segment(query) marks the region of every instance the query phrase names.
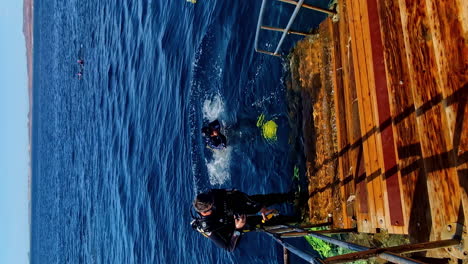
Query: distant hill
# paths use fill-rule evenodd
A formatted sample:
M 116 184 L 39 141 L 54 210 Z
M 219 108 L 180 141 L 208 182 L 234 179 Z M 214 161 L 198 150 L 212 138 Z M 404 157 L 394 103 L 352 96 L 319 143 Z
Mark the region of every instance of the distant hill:
M 33 93 L 33 28 L 33 15 L 34 13 L 33 0 L 24 0 L 23 5 L 23 33 L 25 38 L 27 63 L 28 85 L 29 107 L 28 118 L 29 152 L 29 164 L 28 187 L 29 213 L 29 223 L 31 223 L 31 197 L 32 175 L 31 160 L 32 134 L 32 115 Z
M 23 7 L 23 33 L 25 37 L 27 63 L 28 85 L 29 103 L 30 107 L 29 116 L 29 127 L 31 133 L 31 125 L 32 95 L 33 71 L 33 0 L 24 0 Z
M 32 90 L 33 68 L 33 28 L 33 24 L 34 20 L 33 17 L 34 11 L 33 0 L 24 0 L 23 5 L 23 30 L 24 38 L 26 42 L 26 53 L 28 72 L 28 81 L 29 101 L 29 105 L 32 106 Z M 31 115 L 31 110 L 29 114 Z

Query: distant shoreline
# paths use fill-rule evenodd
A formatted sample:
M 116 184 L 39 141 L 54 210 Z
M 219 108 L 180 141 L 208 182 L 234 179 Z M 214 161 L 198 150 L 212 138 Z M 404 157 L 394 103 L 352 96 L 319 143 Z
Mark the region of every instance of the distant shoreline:
M 28 186 L 29 215 L 29 226 L 31 223 L 31 201 L 32 173 L 32 127 L 33 91 L 33 50 L 34 42 L 33 38 L 34 18 L 34 4 L 33 0 L 23 0 L 23 33 L 25 38 L 26 52 L 27 65 L 28 87 L 27 86 L 28 91 L 29 103 L 28 120 L 29 158 Z

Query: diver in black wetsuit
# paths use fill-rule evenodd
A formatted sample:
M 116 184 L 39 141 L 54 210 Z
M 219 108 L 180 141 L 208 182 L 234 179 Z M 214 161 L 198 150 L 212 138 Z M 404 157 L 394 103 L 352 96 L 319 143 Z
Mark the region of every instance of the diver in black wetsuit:
M 226 145 L 227 141 L 225 136 L 220 132 L 221 126 L 218 120 L 215 120 L 206 126 L 202 128 L 202 134 L 205 140 L 205 142 L 210 148 L 215 149 L 222 149 L 226 147 Z
M 270 219 L 266 216 L 276 210 L 265 207 L 275 204 L 294 201 L 294 193 L 280 193 L 264 195 L 254 195 L 250 196 L 237 190 L 213 189 L 207 192 L 199 194 L 194 201 L 193 205 L 200 216 L 192 220 L 192 227 L 206 237 L 211 239 L 217 246 L 231 252 L 236 248 L 241 234 L 264 226 L 281 224 L 295 222 L 299 221 L 298 217 L 278 215 Z M 259 213 L 259 215 L 250 215 Z

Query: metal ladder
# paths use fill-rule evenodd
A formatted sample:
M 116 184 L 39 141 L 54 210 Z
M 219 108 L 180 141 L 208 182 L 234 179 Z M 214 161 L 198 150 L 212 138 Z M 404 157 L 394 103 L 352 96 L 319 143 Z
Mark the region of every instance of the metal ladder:
M 331 234 L 355 232 L 358 230 L 354 229 L 336 229 L 315 231 L 305 230 L 308 228 L 323 226 L 330 226 L 331 222 L 321 224 L 303 227 L 299 227 L 288 225 L 279 225 L 266 227 L 257 231 L 266 233 L 277 242 L 283 246 L 285 253 L 285 263 L 287 257 L 285 252 L 289 251 L 309 263 L 317 264 L 344 263 L 362 259 L 368 259 L 372 257 L 378 257 L 394 263 L 405 264 L 423 264 L 424 262 L 399 255 L 402 253 L 408 253 L 424 251 L 431 249 L 451 247 L 459 247 L 462 243 L 460 236 L 455 235 L 450 239 L 413 244 L 403 245 L 385 248 L 371 248 L 333 238 L 323 234 Z M 351 250 L 356 252 L 331 257 L 321 260 L 320 256 L 308 253 L 292 245 L 285 240 L 287 238 L 299 237 L 310 236 L 343 248 Z
M 257 24 L 254 47 L 256 52 L 262 53 L 275 56 L 280 56 L 279 52 L 285 38 L 289 34 L 293 34 L 305 36 L 310 34 L 295 31 L 291 31 L 290 29 L 301 7 L 324 13 L 331 15 L 335 15 L 336 11 L 326 9 L 306 4 L 304 4 L 304 0 L 299 0 L 298 2 L 291 0 L 276 0 L 278 1 L 286 3 L 295 5 L 296 6 L 292 15 L 291 16 L 289 21 L 285 29 L 275 27 L 267 26 L 262 25 L 265 7 L 267 0 L 263 0 L 261 6 L 259 17 Z M 274 52 L 258 49 L 258 40 L 261 29 L 274 31 L 283 32 L 280 40 Z

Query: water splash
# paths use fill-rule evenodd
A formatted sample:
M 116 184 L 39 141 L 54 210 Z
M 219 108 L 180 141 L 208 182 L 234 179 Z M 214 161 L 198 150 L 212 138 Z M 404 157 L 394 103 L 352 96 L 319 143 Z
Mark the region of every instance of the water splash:
M 210 184 L 215 186 L 217 185 L 221 185 L 227 182 L 230 178 L 230 172 L 229 172 L 231 156 L 232 151 L 232 147 L 228 147 L 222 150 L 213 150 L 213 159 L 206 162 L 208 171 Z
M 258 117 L 257 122 L 257 127 L 261 128 L 261 133 L 264 138 L 268 141 L 276 141 L 277 139 L 277 130 L 278 126 L 274 120 L 270 120 L 265 122 L 265 116 L 266 115 L 262 114 Z
M 211 122 L 212 121 L 219 119 L 219 117 L 223 114 L 225 105 L 222 99 L 221 95 L 217 94 L 211 98 L 207 99 L 204 101 L 202 110 L 203 114 L 203 118 Z
M 225 183 L 231 179 L 230 172 L 230 164 L 232 148 L 230 146 L 226 148 L 221 150 L 213 150 L 213 154 L 211 158 L 205 160 L 209 177 L 210 184 L 213 186 L 217 186 L 221 185 Z M 219 120 L 223 114 L 225 110 L 225 104 L 220 94 L 217 94 L 205 100 L 202 107 L 203 119 L 211 122 L 215 120 Z

